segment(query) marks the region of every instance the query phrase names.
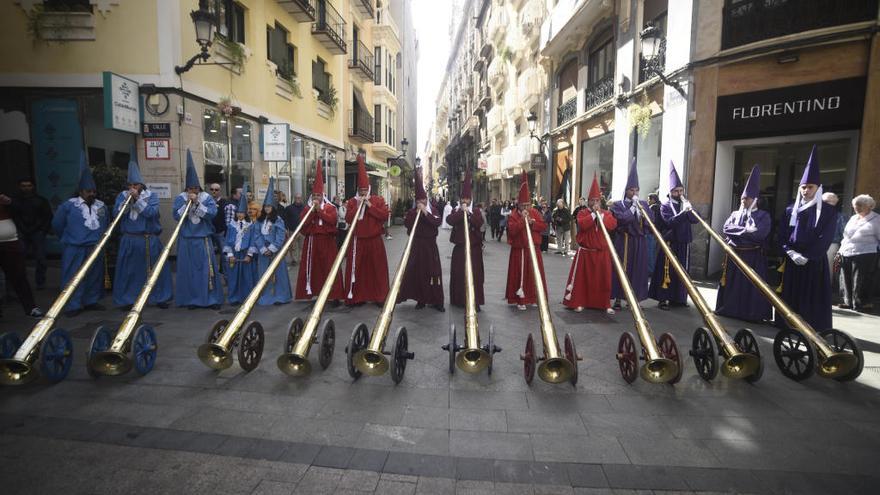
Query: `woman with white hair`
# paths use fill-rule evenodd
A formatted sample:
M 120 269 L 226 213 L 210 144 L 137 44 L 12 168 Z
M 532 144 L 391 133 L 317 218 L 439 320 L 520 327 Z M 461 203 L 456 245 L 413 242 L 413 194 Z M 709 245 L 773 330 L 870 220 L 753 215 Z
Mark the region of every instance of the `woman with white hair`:
M 871 196 L 863 194 L 855 197 L 852 201 L 853 208 L 856 213 L 849 220 L 844 229 L 843 238 L 839 252 L 842 277 L 843 303 L 838 306 L 843 309 L 867 310 L 873 307 L 870 301 L 871 277 L 876 268 L 880 249 L 880 215 L 873 211 L 876 205 L 875 201 Z

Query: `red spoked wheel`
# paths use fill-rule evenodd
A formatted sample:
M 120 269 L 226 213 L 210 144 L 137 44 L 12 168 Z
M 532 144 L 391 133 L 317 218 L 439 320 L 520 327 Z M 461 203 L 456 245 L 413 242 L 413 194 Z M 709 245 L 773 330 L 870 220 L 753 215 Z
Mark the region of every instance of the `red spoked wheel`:
M 664 357 L 675 362 L 678 368 L 675 376 L 666 383 L 674 384 L 681 380 L 683 370 L 680 355 L 674 337 L 668 333 L 663 333 L 658 340 L 658 346 L 661 353 Z
M 530 385 L 534 377 L 536 368 L 536 356 L 534 346 L 534 340 L 532 334 L 529 333 L 525 347 L 525 351 L 520 357 L 523 362 L 523 370 L 526 383 Z
M 616 356 L 623 379 L 628 383 L 633 383 L 636 379 L 638 375 L 638 365 L 639 357 L 636 351 L 635 341 L 632 334 L 628 332 L 624 332 L 619 339 L 618 350 Z

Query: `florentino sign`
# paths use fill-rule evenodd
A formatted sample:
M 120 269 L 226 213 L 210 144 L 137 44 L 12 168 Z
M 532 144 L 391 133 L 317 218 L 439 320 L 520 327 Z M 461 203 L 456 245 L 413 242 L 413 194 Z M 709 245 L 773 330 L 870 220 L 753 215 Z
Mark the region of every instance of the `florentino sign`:
M 860 77 L 754 92 L 717 97 L 716 138 L 720 140 L 814 132 L 822 132 L 861 128 L 866 78 Z
M 135 133 L 140 133 L 140 109 L 139 84 L 135 81 L 110 72 L 103 72 L 104 122 L 106 128 Z

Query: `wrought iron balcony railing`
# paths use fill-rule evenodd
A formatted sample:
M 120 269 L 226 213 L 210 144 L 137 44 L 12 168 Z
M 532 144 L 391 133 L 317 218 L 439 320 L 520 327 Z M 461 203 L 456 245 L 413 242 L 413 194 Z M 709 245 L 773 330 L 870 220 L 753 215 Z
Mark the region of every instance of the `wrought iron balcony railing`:
M 347 44 L 344 37 L 346 23 L 343 18 L 328 0 L 317 0 L 317 17 L 311 28 L 312 34 L 316 36 L 324 47 L 334 54 L 343 54 L 347 52 Z
M 358 40 L 356 43 L 352 43 L 352 51 L 349 60 L 349 68 L 354 69 L 356 75 L 366 82 L 374 80 L 374 56 L 372 52 L 362 41 Z
M 575 96 L 566 101 L 557 108 L 557 126 L 561 125 L 573 119 L 577 113 L 577 97 Z
M 655 73 L 664 73 L 665 69 L 666 43 L 666 38 L 662 38 L 660 41 L 656 56 L 650 62 L 643 58 L 641 54 L 639 56 L 639 82 L 641 83 L 653 77 Z
M 600 105 L 613 97 L 614 93 L 614 80 L 612 75 L 595 82 L 594 84 L 585 90 L 585 110 L 589 111 L 591 109 Z
M 311 22 L 315 21 L 317 9 L 316 4 L 316 0 L 277 0 L 280 5 L 298 22 Z
M 349 129 L 348 133 L 349 137 L 362 143 L 374 143 L 374 126 L 373 117 L 366 111 L 359 109 L 354 109 L 349 111 Z

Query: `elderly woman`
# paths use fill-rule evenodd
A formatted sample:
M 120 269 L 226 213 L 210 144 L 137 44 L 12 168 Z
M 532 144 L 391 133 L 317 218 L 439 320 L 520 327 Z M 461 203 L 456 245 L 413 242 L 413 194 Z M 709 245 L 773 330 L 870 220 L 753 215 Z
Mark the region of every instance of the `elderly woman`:
M 839 307 L 845 309 L 854 309 L 859 312 L 873 307 L 869 301 L 872 275 L 877 265 L 878 255 L 880 248 L 880 216 L 872 210 L 876 205 L 874 198 L 867 195 L 859 195 L 852 200 L 852 206 L 856 213 L 849 220 L 844 229 L 843 236 L 839 252 L 842 276 L 843 302 Z

